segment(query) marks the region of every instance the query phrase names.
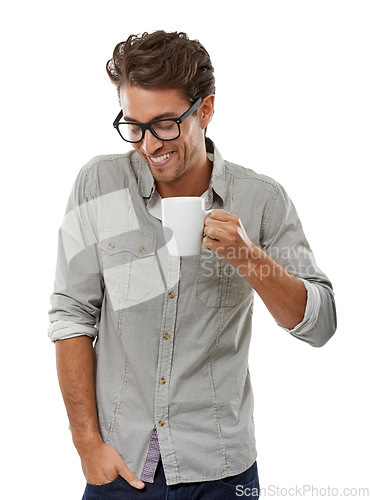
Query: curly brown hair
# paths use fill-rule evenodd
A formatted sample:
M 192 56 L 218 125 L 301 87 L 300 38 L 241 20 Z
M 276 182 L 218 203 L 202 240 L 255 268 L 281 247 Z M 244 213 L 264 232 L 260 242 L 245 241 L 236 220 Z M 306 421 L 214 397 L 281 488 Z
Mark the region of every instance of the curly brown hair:
M 194 102 L 200 97 L 215 93 L 215 86 L 214 69 L 208 53 L 202 44 L 197 40 L 190 40 L 187 34 L 183 32 L 167 32 L 160 30 L 150 34 L 146 32 L 141 35 L 130 35 L 127 40 L 117 44 L 114 50 L 112 59 L 108 60 L 106 67 L 107 72 L 111 81 L 116 87 L 120 99 L 119 91 L 122 85 L 131 85 L 149 88 L 168 88 L 181 90 L 186 98 Z

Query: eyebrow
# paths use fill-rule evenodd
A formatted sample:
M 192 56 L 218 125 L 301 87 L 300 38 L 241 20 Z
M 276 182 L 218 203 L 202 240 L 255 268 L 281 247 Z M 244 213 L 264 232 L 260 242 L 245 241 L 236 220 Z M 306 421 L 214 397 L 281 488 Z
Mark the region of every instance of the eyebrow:
M 163 113 L 153 118 L 150 122 L 160 120 L 166 118 L 177 118 L 181 115 L 176 114 L 172 112 L 166 112 L 168 113 Z M 123 117 L 125 121 L 138 123 L 142 123 L 144 122 L 139 122 L 135 119 L 124 115 Z

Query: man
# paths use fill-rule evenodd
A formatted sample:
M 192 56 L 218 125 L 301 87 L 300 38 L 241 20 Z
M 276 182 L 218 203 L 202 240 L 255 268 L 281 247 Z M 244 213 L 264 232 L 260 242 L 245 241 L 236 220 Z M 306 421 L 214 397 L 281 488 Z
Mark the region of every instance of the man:
M 275 180 L 223 160 L 216 146 L 204 135 L 214 112 L 215 85 L 212 65 L 207 51 L 197 40 L 189 40 L 186 34 L 157 32 L 131 37 L 117 45 L 106 69 L 118 92 L 121 109 L 114 123 L 122 138 L 134 147 L 129 153 L 96 157 L 81 169 L 74 185 L 60 232 L 56 279 L 51 301 L 49 336 L 56 346 L 58 376 L 69 419 L 72 435 L 87 482 L 83 499 L 148 498 L 227 499 L 237 494 L 257 498 L 259 490 L 253 417 L 253 397 L 248 367 L 254 289 L 279 325 L 295 337 L 317 347 L 325 344 L 336 331 L 336 318 L 332 287 L 327 277 L 318 269 L 293 205 L 283 188 Z M 161 223 L 161 197 L 202 196 L 211 212 L 205 221 L 201 254 L 188 257 L 169 256 Z

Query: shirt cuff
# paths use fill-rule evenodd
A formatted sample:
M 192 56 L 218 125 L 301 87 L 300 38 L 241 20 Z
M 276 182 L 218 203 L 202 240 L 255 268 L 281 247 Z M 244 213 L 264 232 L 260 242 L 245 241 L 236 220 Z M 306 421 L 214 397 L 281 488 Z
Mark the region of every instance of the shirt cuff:
M 282 329 L 292 334 L 298 333 L 302 334 L 306 333 L 311 330 L 317 321 L 320 309 L 321 303 L 320 293 L 315 285 L 308 281 L 300 278 L 297 278 L 302 281 L 307 291 L 307 299 L 304 317 L 302 321 L 292 329 L 288 329 L 279 325 Z
M 98 333 L 98 329 L 94 327 L 86 325 L 75 323 L 71 321 L 58 320 L 51 323 L 48 330 L 48 335 L 51 341 L 54 342 L 57 340 L 60 340 L 79 336 L 86 335 L 92 338 L 96 337 Z

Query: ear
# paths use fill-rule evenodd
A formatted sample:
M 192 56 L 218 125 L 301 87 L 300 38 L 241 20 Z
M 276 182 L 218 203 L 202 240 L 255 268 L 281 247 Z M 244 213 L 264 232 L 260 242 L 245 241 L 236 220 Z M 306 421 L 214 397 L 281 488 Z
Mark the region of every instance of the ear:
M 209 122 L 210 122 L 214 112 L 214 104 L 215 96 L 214 94 L 210 94 L 203 98 L 203 99 L 197 111 L 198 118 L 199 122 L 201 128 L 204 129 L 208 126 Z

